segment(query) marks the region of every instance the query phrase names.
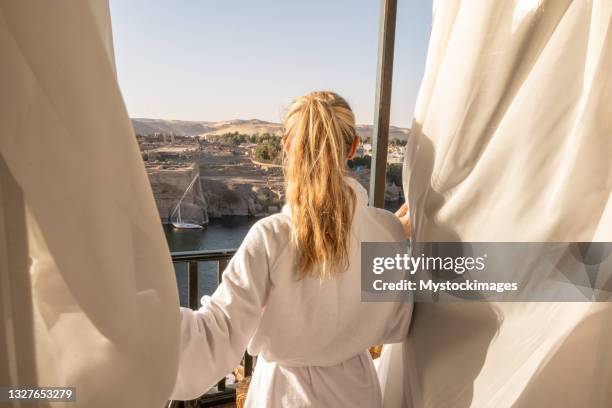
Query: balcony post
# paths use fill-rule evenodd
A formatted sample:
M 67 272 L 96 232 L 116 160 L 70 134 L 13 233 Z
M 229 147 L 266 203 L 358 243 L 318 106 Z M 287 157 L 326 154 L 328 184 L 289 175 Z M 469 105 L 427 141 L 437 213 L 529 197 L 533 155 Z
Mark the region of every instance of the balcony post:
M 220 259 L 218 262 L 218 269 L 217 278 L 217 282 L 219 285 L 222 281 L 222 275 L 224 270 L 226 269 L 229 262 L 228 260 L 224 259 Z
M 222 276 L 223 272 L 226 268 L 229 262 L 225 259 L 220 259 L 218 262 L 217 278 L 217 282 L 219 285 L 222 281 Z M 217 383 L 217 387 L 219 391 L 224 391 L 226 387 L 226 383 L 225 378 L 223 378 Z
M 245 352 L 244 359 L 244 376 L 247 377 L 252 375 L 253 369 L 253 356 L 249 355 L 248 352 Z
M 198 261 L 190 261 L 188 264 L 188 302 L 189 308 L 194 309 L 198 309 L 198 305 L 199 301 L 198 296 Z
M 373 131 L 372 136 L 372 155 L 369 200 L 370 206 L 384 208 L 384 199 L 386 180 L 386 172 L 390 114 L 395 35 L 397 0 L 381 0 L 381 9 L 379 34 L 377 76 Z

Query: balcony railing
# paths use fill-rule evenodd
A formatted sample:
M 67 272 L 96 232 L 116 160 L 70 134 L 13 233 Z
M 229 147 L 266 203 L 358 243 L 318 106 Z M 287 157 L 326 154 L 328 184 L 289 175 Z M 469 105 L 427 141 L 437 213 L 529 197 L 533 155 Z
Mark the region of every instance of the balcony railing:
M 236 249 L 228 249 L 224 250 L 211 250 L 180 252 L 172 252 L 172 260 L 174 264 L 187 264 L 187 303 L 190 308 L 195 310 L 199 308 L 199 298 L 198 265 L 202 262 L 213 262 L 217 263 L 217 285 L 221 282 L 222 274 L 226 267 L 229 261 L 235 253 Z M 227 386 L 224 377 L 217 384 L 216 388 L 208 392 L 196 400 L 183 403 L 184 402 L 173 401 L 168 404 L 169 407 L 209 407 L 235 403 L 236 395 L 236 391 L 235 386 Z M 254 359 L 245 351 L 243 362 L 244 372 L 244 377 L 252 376 Z

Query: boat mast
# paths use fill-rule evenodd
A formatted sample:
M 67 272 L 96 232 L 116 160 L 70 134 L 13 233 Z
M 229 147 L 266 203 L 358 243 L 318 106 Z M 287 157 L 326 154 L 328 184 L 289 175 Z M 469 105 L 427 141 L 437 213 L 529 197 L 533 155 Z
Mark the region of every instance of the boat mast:
M 180 223 L 182 222 L 180 210 L 180 206 L 183 200 L 186 196 L 195 183 L 199 176 L 197 173 L 184 192 L 179 201 L 172 212 L 170 218 L 170 223 L 174 214 L 178 212 L 178 222 Z

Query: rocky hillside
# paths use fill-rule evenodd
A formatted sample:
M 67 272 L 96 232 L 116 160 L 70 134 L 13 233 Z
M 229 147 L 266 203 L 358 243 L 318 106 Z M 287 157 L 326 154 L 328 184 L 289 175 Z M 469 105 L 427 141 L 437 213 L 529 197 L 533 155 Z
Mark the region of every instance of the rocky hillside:
M 262 134 L 266 133 L 278 135 L 282 135 L 282 124 L 278 123 L 264 121 L 257 119 L 244 120 L 240 119 L 218 122 L 169 120 L 161 119 L 133 118 L 132 121 L 135 131 L 135 133 L 145 135 L 157 133 L 163 133 L 186 136 L 202 136 L 216 134 L 232 133 L 236 132 L 244 134 Z M 390 139 L 407 140 L 411 129 L 392 126 L 390 128 Z M 370 137 L 372 133 L 372 125 L 358 125 L 357 131 L 362 138 Z
M 188 186 L 196 175 L 199 175 L 199 167 L 193 163 L 188 165 L 167 165 L 147 166 L 147 172 L 161 219 L 163 223 L 170 223 L 172 212 Z M 208 207 L 200 183 L 196 183 L 189 193 L 185 197 L 181 205 L 181 214 L 184 222 L 196 223 L 202 225 L 208 223 Z

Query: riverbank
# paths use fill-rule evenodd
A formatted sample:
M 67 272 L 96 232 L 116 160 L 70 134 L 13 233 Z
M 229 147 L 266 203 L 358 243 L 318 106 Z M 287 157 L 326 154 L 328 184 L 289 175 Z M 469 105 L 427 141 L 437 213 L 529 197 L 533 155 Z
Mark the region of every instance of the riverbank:
M 236 216 L 245 216 L 258 218 L 279 212 L 284 202 L 284 187 L 282 167 L 276 163 L 262 162 L 253 158 L 253 150 L 256 144 L 242 143 L 237 145 L 189 137 L 171 136 L 139 136 L 138 140 L 161 219 L 165 223 L 169 222 L 172 212 L 189 184 L 197 175 L 199 182 L 185 197 L 181 205 L 181 214 L 184 221 L 205 224 L 211 219 Z M 391 207 L 396 208 L 402 200 L 401 188 L 394 184 L 388 184 L 385 197 Z M 362 168 L 351 173 L 365 189 L 369 190 L 370 168 Z

